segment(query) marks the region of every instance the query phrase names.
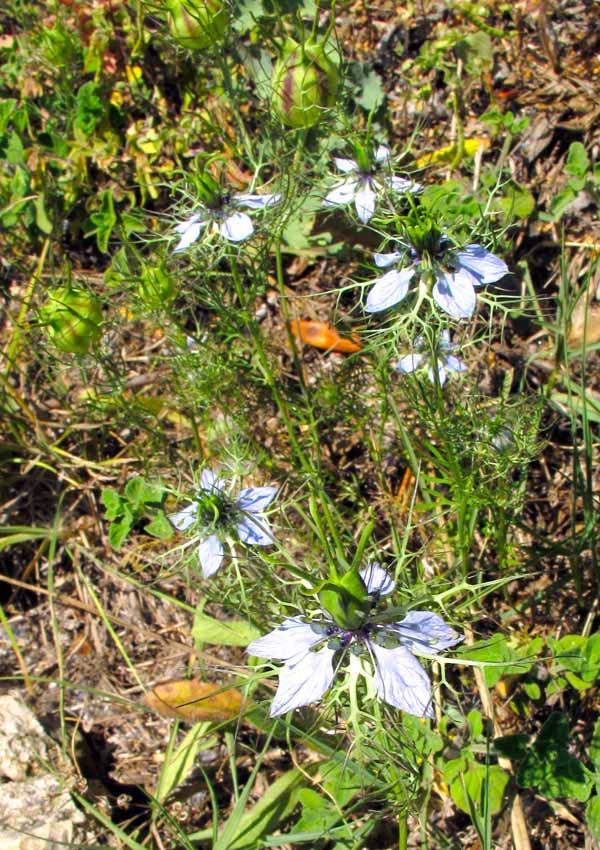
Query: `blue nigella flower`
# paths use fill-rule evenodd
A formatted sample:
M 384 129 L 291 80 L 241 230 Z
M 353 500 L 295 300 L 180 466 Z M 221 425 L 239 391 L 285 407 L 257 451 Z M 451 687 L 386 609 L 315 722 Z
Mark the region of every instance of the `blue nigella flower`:
M 456 253 L 451 250 L 449 242 L 443 236 L 437 254 L 431 260 L 435 280 L 432 292 L 433 299 L 440 308 L 454 319 L 468 318 L 473 314 L 476 303 L 475 287 L 496 282 L 508 273 L 508 267 L 504 261 L 477 244 L 469 244 Z M 384 311 L 401 302 L 407 294 L 411 280 L 422 272 L 422 258 L 414 247 L 401 251 L 374 254 L 374 262 L 380 269 L 398 264 L 402 267 L 390 270 L 377 279 L 369 292 L 365 307 L 366 311 L 372 313 Z M 403 267 L 407 255 L 411 264 L 407 267 Z
M 185 532 L 197 525 L 200 541 L 198 554 L 204 577 L 209 578 L 218 570 L 222 563 L 224 555 L 223 539 L 235 534 L 243 544 L 265 546 L 273 544 L 273 537 L 268 520 L 262 512 L 266 509 L 277 493 L 277 487 L 269 486 L 244 488 L 235 497 L 230 493 L 228 484 L 211 469 L 204 469 L 201 474 L 200 487 L 197 499 L 179 511 L 169 516 L 170 521 L 178 531 Z
M 378 175 L 378 171 L 389 164 L 390 150 L 387 146 L 380 145 L 374 153 L 373 160 L 369 167 L 362 167 L 357 160 L 338 157 L 334 158 L 334 162 L 339 171 L 347 176 L 330 190 L 323 202 L 325 206 L 345 205 L 354 202 L 358 217 L 362 223 L 367 224 L 374 214 L 378 196 L 384 194 L 389 188 L 398 193 L 416 193 L 422 190 L 421 185 L 406 178 L 390 174 L 385 174 Z
M 437 344 L 435 355 L 428 351 L 423 337 L 418 337 L 415 342 L 415 351 L 402 357 L 395 365 L 396 370 L 401 373 L 412 373 L 428 364 L 428 374 L 429 378 L 433 383 L 435 372 L 437 373 L 440 386 L 444 386 L 448 373 L 459 373 L 467 370 L 466 364 L 452 353 L 456 349 L 456 345 L 450 341 L 450 335 L 448 329 L 443 329 Z
M 247 646 L 248 654 L 267 659 L 272 658 L 285 662 L 279 673 L 279 685 L 270 710 L 271 716 L 278 716 L 291 710 L 320 700 L 332 683 L 334 676 L 334 656 L 352 646 L 369 654 L 374 670 L 374 684 L 378 696 L 387 703 L 407 713 L 421 717 L 432 716 L 430 680 L 415 655 L 422 653 L 429 656 L 456 644 L 463 639 L 438 615 L 427 611 L 410 611 L 402 621 L 383 624 L 368 620 L 356 630 L 350 631 L 337 625 L 324 615 L 320 620 L 310 620 L 301 616 L 288 618 L 276 629 Z M 359 572 L 374 603 L 394 590 L 395 584 L 386 571 L 373 562 Z

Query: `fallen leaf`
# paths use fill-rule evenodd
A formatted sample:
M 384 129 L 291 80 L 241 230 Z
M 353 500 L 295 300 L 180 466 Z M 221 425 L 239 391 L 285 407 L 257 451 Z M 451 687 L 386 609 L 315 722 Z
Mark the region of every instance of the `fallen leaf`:
M 290 320 L 290 330 L 301 342 L 323 350 L 347 353 L 354 353 L 360 351 L 362 347 L 357 340 L 340 336 L 332 325 L 323 322 L 308 320 Z
M 239 716 L 242 704 L 242 696 L 239 690 L 232 688 L 225 689 L 217 684 L 202 682 L 196 679 L 172 680 L 157 684 L 154 688 L 146 693 L 144 702 L 161 716 L 190 722 L 207 721 L 220 722 L 230 720 Z
M 455 143 L 441 148 L 433 152 L 424 154 L 415 161 L 416 166 L 421 168 L 427 165 L 445 162 L 451 162 L 455 157 L 458 151 L 458 147 Z M 464 141 L 463 152 L 465 156 L 474 156 L 479 148 L 487 149 L 490 145 L 490 139 L 486 137 L 476 137 Z

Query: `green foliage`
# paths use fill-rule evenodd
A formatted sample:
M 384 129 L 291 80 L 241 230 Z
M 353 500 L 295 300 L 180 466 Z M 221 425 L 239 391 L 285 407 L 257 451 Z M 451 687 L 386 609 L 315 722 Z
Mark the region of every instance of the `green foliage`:
M 88 136 L 92 134 L 105 115 L 105 110 L 101 93 L 97 84 L 90 81 L 83 84 L 78 90 L 75 101 L 75 108 L 74 127 Z
M 570 754 L 568 750 L 569 729 L 568 718 L 559 712 L 553 712 L 543 725 L 533 745 L 529 749 L 519 767 L 517 774 L 517 781 L 520 786 L 533 788 L 539 793 L 551 799 L 562 797 L 572 797 L 581 801 L 588 800 L 592 787 L 592 775 L 580 760 Z
M 548 644 L 552 651 L 553 657 L 551 668 L 552 680 L 548 687 L 548 692 L 553 693 L 563 688 L 568 684 L 580 691 L 588 689 L 596 683 L 600 675 L 600 633 L 596 633 L 588 637 L 577 635 L 566 635 L 559 639 L 548 638 Z
M 195 612 L 192 630 L 192 636 L 196 645 L 201 646 L 205 644 L 232 646 L 246 646 L 261 635 L 261 631 L 247 621 L 239 619 L 233 619 L 225 620 L 212 617 L 204 613 L 202 604 Z
M 566 184 L 552 199 L 549 212 L 540 213 L 540 219 L 554 222 L 559 221 L 582 192 L 586 191 L 597 207 L 600 203 L 600 164 L 596 164 L 593 169 L 589 168 L 591 164 L 587 153 L 582 143 L 578 142 L 572 142 L 569 147 L 564 171 L 567 176 Z
M 173 528 L 161 506 L 167 494 L 162 486 L 149 482 L 140 476 L 128 480 L 122 495 L 110 488 L 103 489 L 101 497 L 105 510 L 105 517 L 109 522 L 109 539 L 114 549 L 119 549 L 134 526 L 144 518 L 150 519 L 144 526 L 144 531 L 152 536 L 162 540 L 168 540 L 173 534 Z
M 481 819 L 487 809 L 493 816 L 501 811 L 509 775 L 498 765 L 482 765 L 466 759 L 457 759 L 446 762 L 444 773 L 446 781 L 450 783 L 450 792 L 453 800 L 459 809 L 470 815 L 475 812 Z
M 497 635 L 490 639 L 477 642 L 459 653 L 464 657 L 477 661 L 482 664 L 485 681 L 488 687 L 494 687 L 503 677 L 511 675 L 522 675 L 531 670 L 535 659 L 540 653 L 543 643 L 542 639 L 538 638 L 516 647 L 503 635 Z

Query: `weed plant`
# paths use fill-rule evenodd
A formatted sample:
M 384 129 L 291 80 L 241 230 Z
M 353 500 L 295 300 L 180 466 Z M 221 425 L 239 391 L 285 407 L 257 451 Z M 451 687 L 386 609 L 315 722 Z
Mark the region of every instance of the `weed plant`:
M 111 9 L 48 4 L 48 21 L 6 44 L 0 110 L 0 218 L 6 231 L 6 263 L 31 268 L 16 248 L 23 241 L 38 260 L 7 325 L 6 374 L 2 382 L 5 468 L 25 464 L 62 482 L 55 522 L 46 527 L 7 524 L 1 548 L 36 545 L 52 600 L 58 546 L 125 666 L 129 686 L 146 693 L 146 709 L 174 719 L 143 823 L 122 826 L 82 791 L 77 802 L 118 845 L 133 848 L 408 847 L 414 831 L 423 847 L 458 846 L 436 826 L 442 799 L 450 799 L 486 850 L 500 843 L 497 815 L 510 810 L 514 847 L 524 850 L 523 793 L 586 802 L 587 828 L 599 838 L 598 746 L 574 755 L 566 713 L 546 712 L 540 729 L 531 728 L 533 710 L 555 694 L 586 697 L 600 671 L 600 637 L 591 612 L 581 633 L 554 638 L 529 628 L 522 588 L 539 576 L 539 552 L 567 557 L 578 604 L 585 609 L 598 580 L 593 463 L 598 416 L 585 394 L 588 346 L 581 347 L 581 380 L 569 372 L 568 319 L 577 300 L 563 269 L 556 324 L 523 285 L 513 242 L 534 201 L 512 176 L 506 161 L 522 127 L 494 109 L 483 116 L 498 140 L 464 138 L 464 85 L 488 67 L 496 30 L 471 9 L 472 32 L 421 51 L 421 71 L 438 66 L 446 75 L 456 128 L 450 146 L 428 154 L 420 125 L 401 148 L 389 143 L 393 125 L 373 70 L 349 58 L 336 32 L 337 9 L 304 4 L 172 0 Z M 135 665 L 94 578 L 102 574 L 180 612 L 190 632 L 188 673 L 167 692 Z M 573 534 L 562 542 L 544 539 L 528 520 L 529 477 L 545 449 L 544 421 L 551 404 L 567 411 L 574 448 Z M 490 379 L 493 351 L 509 323 L 541 316 L 558 352 L 551 380 L 535 393 L 515 376 Z M 176 805 L 190 775 L 200 780 L 207 805 L 191 830 L 177 821 Z M 597 191 L 597 172 L 577 147 L 569 156 L 570 192 Z M 101 511 L 106 561 L 74 529 L 76 520 Z M 227 750 L 227 795 L 201 756 L 220 740 Z M 504 734 L 492 693 L 509 698 L 526 732 Z M 67 409 L 49 425 L 31 407 L 48 389 Z M 502 620 L 516 594 L 522 606 L 518 630 Z M 3 609 L 3 627 L 22 671 L 26 663 Z M 60 676 L 64 741 L 69 682 Z M 15 3 L 11 13 L 22 22 L 32 9 Z M 276 746 L 284 753 L 277 770 L 268 762 Z M 35 64 L 26 92 L 20 76 Z M 61 636 L 54 633 L 62 670 Z

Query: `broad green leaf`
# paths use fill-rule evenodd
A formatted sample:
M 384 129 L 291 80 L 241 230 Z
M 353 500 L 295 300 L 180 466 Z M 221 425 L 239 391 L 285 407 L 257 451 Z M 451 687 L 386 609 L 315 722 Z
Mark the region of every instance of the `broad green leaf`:
M 490 687 L 494 686 L 504 675 L 516 675 L 526 673 L 531 668 L 533 661 L 529 659 L 519 659 L 517 652 L 507 642 L 505 637 L 500 634 L 490 639 L 477 642 L 459 654 L 462 656 L 481 662 L 486 684 Z
M 528 750 L 528 746 L 529 736 L 525 734 L 514 734 L 495 738 L 493 742 L 494 748 L 498 754 L 512 760 L 519 761 L 526 757 Z
M 520 786 L 534 788 L 537 792 L 550 799 L 561 797 L 571 797 L 584 802 L 589 796 L 593 782 L 592 774 L 578 759 L 570 755 L 567 749 L 569 733 L 568 718 L 560 712 L 553 712 L 543 725 L 533 746 L 520 766 L 517 775 L 517 781 Z
M 589 749 L 589 757 L 600 779 L 600 717 L 595 724 Z
M 517 781 L 520 786 L 533 788 L 543 796 L 552 799 L 563 797 L 570 797 L 584 802 L 588 797 L 593 784 L 592 776 L 582 763 L 565 750 L 549 750 L 542 755 L 534 749 L 530 751 L 518 770 Z
M 24 162 L 24 154 L 25 150 L 21 139 L 17 133 L 13 132 L 9 134 L 8 142 L 4 156 L 9 164 L 16 165 Z
M 331 797 L 322 795 L 312 788 L 301 788 L 295 794 L 295 801 L 302 806 L 302 811 L 298 820 L 294 823 L 293 832 L 296 836 L 306 834 L 318 837 L 330 834 L 330 830 L 336 826 L 341 818 L 341 812 L 332 804 Z M 346 837 L 350 837 L 349 827 L 341 827 L 341 836 L 338 832 L 336 837 L 343 838 L 345 831 Z M 343 805 L 335 796 L 338 806 Z
M 136 513 L 141 508 L 148 504 L 156 504 L 161 502 L 164 491 L 161 486 L 147 482 L 143 477 L 136 477 L 129 480 L 124 489 L 124 494 Z
M 115 549 L 119 549 L 132 528 L 133 523 L 133 519 L 130 512 L 125 508 L 126 512 L 121 519 L 113 522 L 110 525 L 108 533 L 110 543 Z
M 90 221 L 95 227 L 85 235 L 88 237 L 95 234 L 97 244 L 100 251 L 104 253 L 108 252 L 108 244 L 113 231 L 117 222 L 117 217 L 114 208 L 114 202 L 111 190 L 105 190 L 101 195 L 100 209 L 90 215 Z
M 577 197 L 577 193 L 569 186 L 568 186 L 562 190 L 553 198 L 550 209 L 550 213 L 552 220 L 558 220 Z
M 486 781 L 489 811 L 493 816 L 501 811 L 504 794 L 510 775 L 498 765 L 487 766 L 473 762 L 469 762 L 466 770 L 458 775 L 450 785 L 450 793 L 457 807 L 469 815 L 473 806 L 479 815 L 483 816 L 485 809 Z
M 483 720 L 480 712 L 476 710 L 471 710 L 467 716 L 467 721 L 471 738 L 474 739 L 480 737 L 483 733 Z
M 364 75 L 360 87 L 360 92 L 355 98 L 356 103 L 369 113 L 379 108 L 384 102 L 386 95 L 381 78 L 373 69 L 368 69 Z
M 402 728 L 406 742 L 407 748 L 412 752 L 421 757 L 426 757 L 432 753 L 436 753 L 442 750 L 444 745 L 442 736 L 433 728 L 430 721 L 412 715 L 402 714 Z
M 535 199 L 529 190 L 516 184 L 509 184 L 503 188 L 504 197 L 499 200 L 499 206 L 508 218 L 522 220 L 527 218 L 531 215 L 535 208 Z
M 87 135 L 91 134 L 101 120 L 104 114 L 104 108 L 98 86 L 93 82 L 86 82 L 79 89 L 76 96 L 74 127 L 80 130 Z
M 105 508 L 105 518 L 109 520 L 113 520 L 123 513 L 123 500 L 118 492 L 111 488 L 104 488 L 101 493 L 101 501 Z
M 262 632 L 254 626 L 243 619 L 223 620 L 217 620 L 198 609 L 195 615 L 192 630 L 192 636 L 195 644 L 207 644 L 237 646 L 246 646 L 252 641 L 259 637 Z
M 45 234 L 50 234 L 52 231 L 52 224 L 48 217 L 44 203 L 44 197 L 40 194 L 34 199 L 35 216 L 36 224 L 39 230 Z
M 165 515 L 161 510 L 144 528 L 145 532 L 161 540 L 166 540 L 173 536 L 174 532 L 174 528 Z
M 582 143 L 573 141 L 569 147 L 565 168 L 565 172 L 576 177 L 584 178 L 589 168 L 590 163 L 589 158 Z
M 586 824 L 590 832 L 593 839 L 597 844 L 600 843 L 600 796 L 593 796 L 588 802 L 585 811 Z

